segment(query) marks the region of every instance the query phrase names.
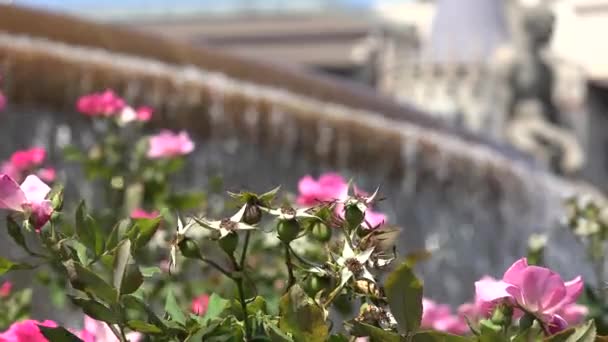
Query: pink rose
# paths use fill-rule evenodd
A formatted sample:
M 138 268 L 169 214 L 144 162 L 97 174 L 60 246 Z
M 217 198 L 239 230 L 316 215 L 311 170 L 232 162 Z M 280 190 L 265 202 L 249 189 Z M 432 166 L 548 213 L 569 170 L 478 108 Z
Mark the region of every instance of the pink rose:
M 199 296 L 195 298 L 194 298 L 191 304 L 191 311 L 197 315 L 202 316 L 204 316 L 207 310 L 209 302 L 209 297 L 207 294 L 203 294 Z
M 347 196 L 348 186 L 342 176 L 336 173 L 326 173 L 321 175 L 317 182 L 309 175 L 302 177 L 298 183 L 299 195 L 296 202 L 301 205 L 314 205 L 320 202 L 337 200 L 345 198 Z
M 13 323 L 8 330 L 0 334 L 0 342 L 46 342 L 48 341 L 43 335 L 38 327 L 40 325 L 47 327 L 57 327 L 57 325 L 54 321 L 46 320 L 41 322 L 33 320 L 25 320 L 19 322 Z
M 568 304 L 561 308 L 557 313 L 560 317 L 561 316 L 570 326 L 578 324 L 583 322 L 584 318 L 589 314 L 589 310 L 586 306 L 577 304 Z
M 85 342 L 119 342 L 119 340 L 114 334 L 107 324 L 101 321 L 98 321 L 90 317 L 85 315 L 84 320 L 84 328 L 81 332 L 76 335 Z M 141 341 L 143 337 L 141 333 L 135 332 L 131 332 L 126 334 L 127 339 L 131 342 L 137 342 Z
M 107 90 L 99 93 L 94 93 L 80 97 L 77 101 L 76 108 L 81 113 L 90 116 L 105 116 L 107 117 L 119 114 L 125 106 L 125 101 L 119 97 L 111 90 Z
M 0 92 L 0 111 L 2 111 L 6 106 L 6 102 L 7 104 L 6 98 L 2 92 Z
M 26 150 L 22 150 L 14 152 L 10 158 L 10 162 L 17 170 L 21 171 L 28 170 L 34 167 L 38 166 L 43 163 L 46 157 L 46 150 L 43 148 L 39 148 L 37 147 Z
M 423 313 L 421 323 L 421 327 L 460 335 L 466 334 L 469 330 L 468 326 L 463 318 L 452 314 L 449 305 L 439 304 L 427 298 L 423 298 Z
M 148 212 L 140 208 L 136 208 L 138 209 L 134 209 L 129 216 L 133 219 L 152 219 L 156 218 L 161 214 L 157 211 L 154 211 Z
M 39 178 L 46 182 L 47 182 L 51 183 L 55 181 L 56 177 L 56 170 L 53 168 L 43 168 L 39 170 L 38 170 L 37 174 Z
M 149 141 L 149 148 L 147 154 L 148 158 L 154 159 L 174 157 L 188 154 L 194 150 L 195 144 L 190 138 L 187 132 L 183 131 L 178 134 L 175 134 L 168 130 L 163 130 L 157 135 L 151 137 Z
M 0 209 L 6 209 L 17 212 L 23 213 L 28 217 L 32 219 L 36 229 L 40 229 L 50 218 L 53 210 L 50 201 L 45 198 L 50 191 L 50 187 L 40 180 L 37 176 L 33 175 L 28 176 L 23 183 L 19 186 L 13 179 L 6 175 L 0 173 Z
M 21 181 L 21 172 L 9 161 L 0 164 L 0 174 L 5 174 L 17 181 Z
M 11 292 L 12 288 L 12 283 L 9 281 L 5 281 L 0 287 L 0 297 L 5 298 L 9 296 Z
M 137 120 L 141 122 L 146 122 L 151 120 L 154 110 L 150 107 L 146 106 L 142 106 L 138 108 L 137 107 L 136 112 Z
M 566 322 L 559 314 L 564 308 L 576 302 L 583 289 L 583 279 L 579 276 L 568 282 L 564 282 L 558 274 L 547 268 L 536 266 L 528 266 L 526 258 L 522 258 L 514 263 L 505 273 L 501 281 L 479 281 L 475 283 L 477 299 L 488 306 L 500 301 L 507 302 L 524 311 L 534 315 L 543 322 L 559 329 Z M 558 331 L 551 328 L 552 332 Z

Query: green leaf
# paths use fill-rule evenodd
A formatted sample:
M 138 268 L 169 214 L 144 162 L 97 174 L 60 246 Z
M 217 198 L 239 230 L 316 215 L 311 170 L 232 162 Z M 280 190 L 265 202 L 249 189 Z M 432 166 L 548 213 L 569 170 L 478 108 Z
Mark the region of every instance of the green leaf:
M 92 299 L 88 299 L 75 297 L 69 297 L 73 303 L 77 306 L 82 308 L 83 312 L 87 315 L 97 320 L 105 322 L 112 324 L 116 324 L 120 323 L 120 314 L 114 311 L 102 304 Z
M 296 342 L 325 342 L 329 334 L 329 328 L 325 322 L 322 309 L 304 292 L 300 286 L 296 284 L 281 298 L 279 306 L 280 310 L 280 317 L 279 326 L 282 331 L 292 334 Z
M 475 341 L 475 337 L 469 337 L 454 335 L 442 332 L 436 331 L 427 331 L 421 332 L 415 334 L 412 339 L 413 342 L 466 342 Z
M 596 329 L 595 324 L 593 320 L 586 321 L 587 322 L 572 328 L 563 331 L 557 334 L 551 336 L 545 339 L 545 341 L 550 342 L 592 342 L 596 340 Z
M 82 342 L 82 340 L 64 328 L 62 327 L 47 327 L 42 325 L 38 325 L 39 330 L 49 342 Z
M 2 275 L 10 271 L 17 270 L 33 269 L 33 266 L 26 264 L 20 263 L 16 263 L 2 257 L 0 257 L 0 275 Z
M 408 263 L 403 263 L 387 277 L 385 284 L 385 289 L 390 309 L 399 325 L 399 331 L 403 333 L 407 333 L 416 331 L 420 325 L 422 314 L 422 301 L 423 287 L 421 282 L 414 274 Z
M 155 266 L 150 266 L 146 267 L 140 267 L 141 274 L 145 277 L 147 278 L 152 277 L 156 274 L 160 274 L 163 272 L 162 271 L 159 267 Z
M 115 248 L 126 233 L 129 229 L 131 225 L 131 219 L 124 219 L 116 223 L 113 228 L 106 242 L 106 249 L 111 250 Z
M 187 210 L 196 208 L 201 206 L 205 202 L 206 198 L 205 194 L 200 192 L 188 192 L 190 193 L 176 194 L 172 195 L 167 199 L 168 205 L 176 210 Z
M 121 298 L 121 303 L 127 308 L 141 313 L 145 312 L 148 316 L 148 321 L 149 321 L 156 326 L 161 328 L 163 330 L 167 329 L 163 322 L 150 307 L 150 306 L 141 299 L 136 297 L 132 295 L 122 295 Z
M 173 290 L 169 289 L 166 300 L 165 306 L 165 310 L 171 317 L 175 321 L 183 325 L 186 321 L 186 317 L 181 309 L 178 304 L 173 294 Z
M 359 322 L 354 322 L 352 333 L 354 336 L 363 337 L 370 337 L 370 342 L 401 342 L 401 337 L 397 334 L 393 332 L 384 330 L 380 328 L 374 326 Z
M 506 342 L 508 341 L 505 335 L 503 334 L 501 326 L 494 323 L 490 320 L 486 319 L 479 322 L 479 328 L 480 332 L 479 341 L 482 342 Z M 520 328 L 522 328 L 522 319 L 520 319 Z
M 128 234 L 133 242 L 134 250 L 137 250 L 144 246 L 149 242 L 152 237 L 156 232 L 159 226 L 162 219 L 161 217 L 151 219 L 135 219 L 135 226 L 130 230 Z
M 69 260 L 64 263 L 70 282 L 74 288 L 96 296 L 107 303 L 114 303 L 117 301 L 118 295 L 117 291 L 104 280 L 95 273 L 73 260 Z
M 231 301 L 224 299 L 215 293 L 212 293 L 209 299 L 207 310 L 203 318 L 204 322 L 206 322 L 220 315 L 226 308 Z
M 119 294 L 129 294 L 135 292 L 140 287 L 143 282 L 143 277 L 137 265 L 133 264 L 131 254 L 131 244 L 130 240 L 125 240 L 121 242 L 116 251 L 116 255 L 114 262 L 113 284 L 116 289 L 119 289 Z
M 104 238 L 96 222 L 87 212 L 86 206 L 84 201 L 81 201 L 76 212 L 75 223 L 76 221 L 75 230 L 77 235 L 83 244 L 97 255 L 100 255 L 104 250 Z
M 7 229 L 9 234 L 15 242 L 25 250 L 29 252 L 29 250 L 26 244 L 25 238 L 21 230 L 21 228 L 15 221 L 11 216 L 7 216 L 6 221 L 7 219 Z
M 131 320 L 127 322 L 127 326 L 133 330 L 146 334 L 157 334 L 162 333 L 162 329 L 152 324 L 137 320 Z
M 86 158 L 83 152 L 77 147 L 73 145 L 68 145 L 63 149 L 63 153 L 64 157 L 67 161 L 80 161 Z

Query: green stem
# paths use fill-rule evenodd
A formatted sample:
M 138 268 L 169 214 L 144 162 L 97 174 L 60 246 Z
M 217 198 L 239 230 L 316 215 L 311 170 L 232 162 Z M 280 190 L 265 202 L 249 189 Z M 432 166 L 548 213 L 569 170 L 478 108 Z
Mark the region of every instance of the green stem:
M 206 263 L 213 267 L 219 271 L 227 277 L 233 280 L 234 280 L 234 278 L 230 272 L 222 268 L 220 265 L 213 261 L 209 259 L 203 257 L 201 260 Z
M 247 308 L 247 304 L 245 299 L 245 295 L 243 287 L 243 281 L 241 277 L 234 279 L 236 283 L 239 295 L 239 300 L 243 311 L 246 336 L 246 340 L 250 342 L 252 335 L 251 328 L 249 322 Z
M 343 288 L 345 284 L 337 287 L 329 294 L 324 304 L 322 305 L 326 308 L 332 303 Z
M 247 253 L 250 240 L 250 233 L 252 233 L 248 230 L 246 233 L 243 247 L 240 260 L 240 265 L 241 269 L 244 269 L 245 265 L 245 261 Z
M 295 278 L 293 272 L 293 265 L 292 265 L 290 249 L 289 244 L 284 244 L 285 256 L 285 262 L 287 267 L 288 273 L 288 283 L 285 292 L 289 291 L 289 290 L 295 283 Z
M 288 246 L 291 253 L 298 261 L 310 267 L 320 267 L 320 266 L 312 262 L 307 260 L 296 253 L 291 246 Z

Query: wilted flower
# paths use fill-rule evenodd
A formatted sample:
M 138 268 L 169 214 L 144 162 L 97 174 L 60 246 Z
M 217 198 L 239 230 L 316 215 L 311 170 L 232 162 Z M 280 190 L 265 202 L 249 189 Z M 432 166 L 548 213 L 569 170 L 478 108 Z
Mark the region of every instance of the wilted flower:
M 305 208 L 295 209 L 289 206 L 285 206 L 275 209 L 270 209 L 262 207 L 260 209 L 276 217 L 280 220 L 291 220 L 299 218 L 316 218 L 316 216 L 309 214 L 310 208 Z
M 169 266 L 169 271 L 174 270 L 177 264 L 177 252 L 179 244 L 185 237 L 186 232 L 196 223 L 192 220 L 189 220 L 185 226 L 182 222 L 181 218 L 177 215 L 177 232 L 175 237 L 171 244 L 171 248 L 170 252 L 171 258 Z
M 79 112 L 89 116 L 106 116 L 106 117 L 118 115 L 125 106 L 125 101 L 114 93 L 112 90 L 108 90 L 98 93 L 94 93 L 80 97 L 77 102 L 76 107 Z
M 5 281 L 0 287 L 0 296 L 1 298 L 5 298 L 9 296 L 11 292 L 12 288 L 12 283 L 9 281 Z
M 36 176 L 32 175 L 28 176 L 20 186 L 12 179 L 9 176 L 0 174 L 0 209 L 6 209 L 17 212 L 23 213 L 28 217 L 32 218 L 36 229 L 40 229 L 50 218 L 53 210 L 51 201 L 46 199 L 47 194 L 51 191 L 50 187 L 43 182 Z
M 38 326 L 39 325 L 47 327 L 57 327 L 57 325 L 54 321 L 48 320 L 43 321 L 27 320 L 13 323 L 8 330 L 0 334 L 0 341 L 5 342 L 47 342 L 47 340 L 41 332 Z
M 84 320 L 84 329 L 78 334 L 80 339 L 84 342 L 119 342 L 119 340 L 112 331 L 108 325 L 104 322 L 96 320 L 90 317 L 85 315 Z M 141 341 L 143 337 L 141 333 L 135 332 L 126 333 L 126 337 L 129 342 L 136 342 Z
M 136 209 L 134 209 L 129 216 L 133 219 L 153 219 L 159 217 L 160 213 L 157 211 L 153 211 L 149 212 L 143 209 L 139 208 Z
M 168 130 L 163 130 L 157 135 L 150 137 L 147 155 L 150 159 L 167 158 L 189 154 L 194 150 L 195 144 L 190 138 L 187 132 L 183 131 L 177 134 L 175 134 Z
M 337 260 L 337 264 L 341 266 L 341 287 L 345 284 L 353 277 L 356 279 L 365 279 L 375 283 L 373 275 L 366 269 L 366 264 L 375 248 L 371 248 L 356 254 L 347 241 L 344 244 L 342 255 Z
M 560 276 L 550 269 L 538 266 L 528 266 L 526 258 L 522 258 L 514 263 L 505 273 L 502 280 L 493 282 L 487 281 L 479 281 L 475 283 L 477 297 L 483 303 L 491 304 L 502 301 L 515 306 L 533 315 L 538 319 L 551 326 L 567 326 L 566 321 L 559 314 L 564 308 L 576 302 L 583 289 L 583 282 L 580 276 L 568 282 L 564 282 Z
M 219 232 L 221 238 L 226 236 L 233 232 L 240 230 L 249 230 L 256 229 L 256 227 L 249 225 L 245 223 L 241 222 L 242 217 L 247 207 L 247 204 L 244 204 L 238 212 L 231 217 L 213 221 L 206 218 L 194 218 L 195 221 L 205 228 L 217 231 Z
M 201 294 L 192 300 L 191 307 L 191 311 L 197 315 L 200 316 L 204 316 L 207 310 L 207 309 L 209 302 L 209 295 L 205 294 Z

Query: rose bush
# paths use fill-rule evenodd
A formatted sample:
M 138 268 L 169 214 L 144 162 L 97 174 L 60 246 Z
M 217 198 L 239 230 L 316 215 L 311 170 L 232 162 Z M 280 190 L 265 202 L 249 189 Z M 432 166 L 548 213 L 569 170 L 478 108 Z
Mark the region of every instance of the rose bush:
M 607 312 L 598 292 L 590 299 L 581 276 L 565 282 L 557 272 L 538 264 L 542 259 L 542 248 L 535 248 L 528 257 L 515 261 L 499 280 L 486 275 L 472 286 L 473 302 L 462 304 L 456 311 L 425 296 L 413 269 L 427 252 L 398 256 L 394 245 L 400 230 L 388 224 L 388 217 L 379 210 L 379 190 L 367 193 L 335 172 L 300 178 L 295 205 L 276 188 L 263 193 L 230 192 L 227 200 L 220 199 L 221 181 L 211 176 L 206 192 L 179 192 L 173 182 L 195 146 L 188 133 L 163 130 L 152 136 L 142 135 L 145 124 L 153 118 L 153 110 L 145 105 L 134 107 L 110 90 L 80 97 L 75 109 L 95 122 L 98 140 L 83 150 L 74 146 L 65 148 L 65 158 L 80 165 L 86 178 L 95 185 L 95 207 L 65 199 L 60 177 L 42 172 L 47 152 L 39 148 L 18 151 L 6 161 L 0 172 L 0 209 L 6 209 L 8 234 L 28 257 L 19 261 L 0 258 L 0 274 L 20 270 L 38 271 L 38 279 L 51 290 L 51 302 L 59 308 L 69 305 L 83 311 L 82 321 L 56 323 L 58 318 L 39 322 L 29 318 L 30 289 L 16 289 L 7 281 L 0 289 L 0 341 L 298 341 L 537 341 L 591 341 L 596 338 L 602 315 Z M 568 220 L 576 234 L 594 242 L 594 263 L 604 260 L 596 255 L 606 235 L 593 235 L 603 231 L 601 215 L 576 205 Z M 334 312 L 341 312 L 346 321 L 337 321 Z M 585 323 L 586 315 L 596 318 Z M 577 303 L 580 296 L 587 306 Z

